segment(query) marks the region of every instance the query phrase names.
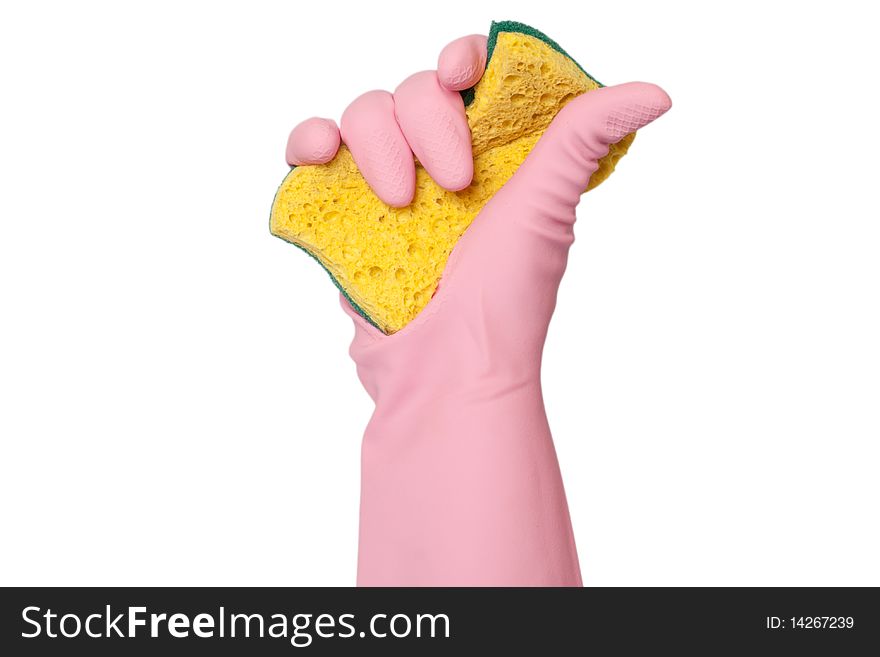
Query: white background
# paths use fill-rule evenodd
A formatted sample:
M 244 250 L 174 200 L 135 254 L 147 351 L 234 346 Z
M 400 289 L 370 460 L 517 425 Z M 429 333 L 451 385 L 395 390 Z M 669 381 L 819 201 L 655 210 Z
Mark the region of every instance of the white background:
M 268 209 L 286 167 L 282 156 L 289 128 L 312 114 L 337 118 L 351 98 L 370 88 L 391 88 L 412 72 L 432 67 L 441 48 L 456 36 L 488 30 L 490 19 L 518 19 L 548 33 L 604 83 L 648 80 L 662 85 L 675 101 L 671 113 L 644 130 L 614 176 L 580 205 L 577 234 L 545 353 L 546 400 L 567 490 L 587 585 L 880 585 L 878 510 L 880 445 L 880 239 L 876 22 L 855 3 L 740 2 L 728 11 L 706 3 L 606 2 L 289 2 L 274 3 L 23 3 L 0 13 L 0 219 L 0 436 L 0 584 L 351 585 L 355 578 L 360 438 L 372 408 L 346 352 L 353 330 L 325 273 L 303 253 L 268 234 Z

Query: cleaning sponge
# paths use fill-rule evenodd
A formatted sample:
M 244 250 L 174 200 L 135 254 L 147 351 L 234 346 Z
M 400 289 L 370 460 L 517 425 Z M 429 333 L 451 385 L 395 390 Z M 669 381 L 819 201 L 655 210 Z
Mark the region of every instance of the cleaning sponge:
M 554 42 L 533 28 L 514 22 L 493 23 L 489 36 L 487 69 L 475 88 L 464 93 L 474 153 L 474 178 L 470 186 L 459 192 L 449 192 L 436 185 L 421 166 L 416 166 L 416 192 L 411 206 L 393 209 L 373 194 L 344 145 L 326 165 L 294 167 L 283 181 L 273 203 L 270 224 L 271 233 L 306 250 L 321 263 L 357 311 L 387 335 L 401 329 L 425 307 L 435 291 L 452 248 L 488 200 L 510 179 L 560 109 L 572 98 L 601 86 Z M 634 138 L 633 134 L 612 146 L 589 181 L 589 190 L 607 178 Z

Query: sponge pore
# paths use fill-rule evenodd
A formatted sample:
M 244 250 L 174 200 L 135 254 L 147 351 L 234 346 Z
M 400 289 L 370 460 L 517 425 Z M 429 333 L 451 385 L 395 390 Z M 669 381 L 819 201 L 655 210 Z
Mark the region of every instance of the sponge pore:
M 373 194 L 344 144 L 332 161 L 324 165 L 294 167 L 276 192 L 269 227 L 273 234 L 306 250 L 323 265 L 339 288 L 360 314 L 387 335 L 396 332 L 412 320 L 430 301 L 454 245 L 489 199 L 511 178 L 561 108 L 574 97 L 602 86 L 550 39 L 532 28 L 514 22 L 493 23 L 489 38 L 490 55 L 484 75 L 474 89 L 464 93 L 474 153 L 474 176 L 472 184 L 460 192 L 448 192 L 437 185 L 420 165 L 416 165 L 416 192 L 411 206 L 392 209 Z M 588 190 L 606 180 L 635 137 L 631 134 L 612 146 L 589 181 Z

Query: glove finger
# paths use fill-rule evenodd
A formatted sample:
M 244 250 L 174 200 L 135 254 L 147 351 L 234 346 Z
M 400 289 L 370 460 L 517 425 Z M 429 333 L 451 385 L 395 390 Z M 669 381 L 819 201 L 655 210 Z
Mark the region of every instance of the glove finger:
M 487 36 L 475 34 L 459 38 L 449 44 L 442 50 L 438 59 L 437 73 L 440 84 L 448 90 L 457 91 L 467 89 L 475 85 L 480 79 L 485 71 L 487 59 Z
M 365 93 L 353 101 L 344 112 L 341 119 L 341 129 L 342 139 L 348 147 L 360 171 L 372 189 L 381 200 L 392 207 L 404 207 L 412 201 L 415 188 L 415 167 L 412 152 L 395 118 L 393 97 L 389 92 L 376 90 Z
M 394 93 L 394 104 L 397 121 L 412 151 L 435 182 L 447 190 L 458 191 L 469 185 L 473 176 L 473 159 L 471 145 L 471 136 L 461 96 L 458 92 L 449 90 L 441 86 L 435 71 L 424 71 L 411 76 L 398 86 Z
M 286 151 L 286 159 L 289 166 L 323 164 L 333 159 L 338 151 L 340 140 L 339 130 L 334 120 L 314 117 L 298 124 L 291 132 L 289 136 Z

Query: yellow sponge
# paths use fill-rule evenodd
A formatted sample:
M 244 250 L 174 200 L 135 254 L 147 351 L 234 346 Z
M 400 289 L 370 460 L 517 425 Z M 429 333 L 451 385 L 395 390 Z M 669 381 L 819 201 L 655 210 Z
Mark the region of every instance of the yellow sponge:
M 453 246 L 485 204 L 516 171 L 560 109 L 574 97 L 601 86 L 554 42 L 534 29 L 516 22 L 493 23 L 489 38 L 489 58 L 484 76 L 473 90 L 464 93 L 475 158 L 473 183 L 461 192 L 449 192 L 436 185 L 421 166 L 416 166 L 416 191 L 412 205 L 395 209 L 383 203 L 370 189 L 344 145 L 333 160 L 325 165 L 294 167 L 277 191 L 271 213 L 270 232 L 306 250 L 324 266 L 340 289 L 360 314 L 388 335 L 401 329 L 427 305 L 437 286 Z M 590 180 L 588 190 L 605 180 L 629 146 L 634 134 L 613 145 Z

